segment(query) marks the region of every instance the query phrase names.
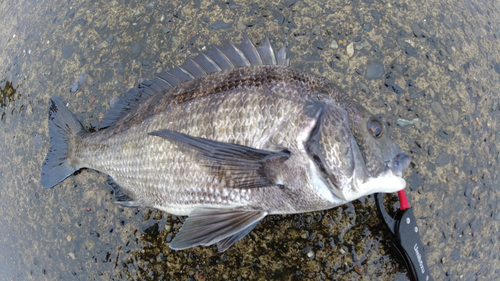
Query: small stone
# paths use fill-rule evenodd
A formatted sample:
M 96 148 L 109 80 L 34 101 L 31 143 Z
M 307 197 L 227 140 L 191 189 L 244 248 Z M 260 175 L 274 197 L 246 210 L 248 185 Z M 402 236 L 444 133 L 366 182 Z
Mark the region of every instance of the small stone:
M 238 21 L 237 24 L 237 28 L 240 30 L 244 30 L 246 27 L 242 22 Z
M 344 43 L 345 42 L 341 39 L 339 39 L 338 42 L 339 45 Z
M 82 73 L 79 78 L 78 83 L 79 85 L 83 85 L 85 82 L 87 78 L 87 74 L 86 73 Z
M 420 120 L 419 118 L 415 118 L 411 120 L 411 121 L 400 118 L 397 121 L 397 125 L 401 127 L 404 127 L 410 125 L 416 124 L 420 122 Z
M 436 114 L 437 116 L 442 122 L 447 123 L 449 122 L 449 120 L 443 108 L 439 102 L 432 102 L 431 105 L 431 107 Z
M 366 94 L 369 94 L 370 92 L 369 87 L 365 84 L 361 82 L 360 83 L 361 91 Z
M 70 235 L 68 235 L 67 238 L 68 241 L 72 241 L 70 240 L 72 239 Z
M 369 46 L 369 45 L 368 41 L 364 40 L 364 41 L 356 45 L 355 49 L 359 51 L 360 50 L 364 48 L 365 47 Z
M 455 71 L 456 69 L 452 64 L 448 64 L 448 70 L 451 71 Z
M 315 35 L 319 35 L 321 32 L 320 26 L 318 25 L 316 25 L 312 31 L 312 34 Z
M 444 256 L 441 260 L 441 263 L 444 264 L 445 264 L 445 260 Z
M 337 42 L 334 38 L 329 46 L 329 47 L 333 49 L 337 49 L 339 47 Z
M 460 257 L 461 254 L 460 249 L 456 249 L 452 251 L 451 255 L 454 261 L 457 261 Z
M 73 93 L 77 91 L 78 89 L 78 83 L 75 82 L 72 86 L 71 91 Z
M 418 24 L 417 25 L 416 23 L 412 25 L 411 28 L 413 32 L 415 37 L 420 37 L 422 36 L 422 32 Z
M 351 57 L 353 56 L 354 52 L 354 46 L 352 42 L 347 46 L 346 51 L 348 56 Z
M 459 171 L 457 167 L 454 167 L 454 173 L 457 174 L 458 174 Z
M 363 274 L 365 271 L 365 267 L 363 266 L 361 266 L 357 264 L 355 264 L 354 267 L 355 271 L 360 275 L 364 275 Z
M 213 23 L 213 24 L 209 26 L 209 30 L 213 30 L 228 29 L 231 27 L 231 24 L 224 22 L 219 20 Z
M 167 232 L 170 232 L 171 228 L 171 225 L 167 225 L 166 223 L 165 227 L 164 227 Z
M 439 167 L 441 167 L 449 163 L 453 160 L 453 155 L 449 154 L 445 152 L 442 152 L 437 158 L 435 164 Z
M 345 254 L 346 253 L 344 249 L 343 248 L 339 248 L 341 249 L 339 250 L 341 254 Z
M 452 119 L 453 123 L 457 124 L 456 123 L 458 122 L 459 118 L 459 112 L 455 109 L 453 109 L 452 112 Z
M 65 60 L 66 59 L 70 58 L 73 54 L 74 52 L 73 47 L 69 46 L 66 46 L 62 48 L 62 56 Z
M 142 50 L 142 46 L 138 43 L 136 43 L 132 48 L 132 54 L 136 55 L 140 54 Z
M 474 176 L 470 178 L 472 179 L 471 180 L 475 182 L 477 182 L 477 178 L 478 177 Z
M 307 230 L 305 233 L 304 231 L 301 235 L 301 236 L 303 239 L 307 239 L 308 235 Z
M 302 249 L 302 253 L 305 254 L 309 253 L 312 249 L 312 248 L 311 246 L 307 246 Z
M 91 211 L 91 207 L 89 206 L 87 206 L 86 209 L 87 212 L 90 212 Z
M 381 248 L 380 253 L 383 255 L 385 255 L 385 251 L 382 249 Z
M 93 103 L 96 99 L 95 97 L 92 97 L 89 99 L 89 103 Z
M 74 260 L 75 258 L 76 260 L 76 258 L 73 252 L 70 252 L 68 255 Z
M 93 86 L 94 84 L 94 80 L 92 76 L 87 73 L 86 76 L 86 82 L 87 86 Z
M 314 259 L 315 255 L 314 250 L 313 252 L 312 250 L 308 252 L 307 255 L 310 259 Z
M 367 79 L 379 79 L 383 77 L 384 72 L 384 68 L 382 64 L 378 63 L 374 63 L 370 65 L 369 65 L 366 70 L 365 77 Z

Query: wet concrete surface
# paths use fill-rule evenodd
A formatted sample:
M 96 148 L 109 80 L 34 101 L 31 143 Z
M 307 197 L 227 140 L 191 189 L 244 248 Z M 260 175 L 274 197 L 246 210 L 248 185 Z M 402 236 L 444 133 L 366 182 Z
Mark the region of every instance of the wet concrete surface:
M 500 274 L 500 183 L 499 179 L 500 145 L 499 119 L 500 57 L 500 4 L 494 1 L 403 1 L 381 0 L 349 1 L 199 1 L 30 1 L 0 1 L 0 86 L 1 90 L 0 171 L 0 280 L 9 280 L 407 280 L 406 268 L 392 245 L 387 231 L 377 217 L 373 195 L 324 212 L 268 217 L 248 235 L 221 255 L 211 246 L 174 252 L 167 246 L 178 231 L 183 219 L 156 210 L 123 208 L 115 204 L 104 174 L 84 169 L 50 190 L 40 186 L 41 165 L 49 147 L 47 116 L 48 99 L 54 95 L 60 96 L 88 129 L 95 129 L 109 108 L 109 101 L 157 73 L 182 63 L 187 55 L 194 55 L 225 39 L 240 42 L 242 30 L 259 43 L 266 33 L 276 47 L 287 41 L 293 66 L 326 76 L 390 125 L 390 135 L 413 158 L 412 167 L 405 172 L 407 192 L 419 224 L 428 262 L 435 280 L 496 280 Z M 387 196 L 394 210 L 399 204 L 394 196 Z

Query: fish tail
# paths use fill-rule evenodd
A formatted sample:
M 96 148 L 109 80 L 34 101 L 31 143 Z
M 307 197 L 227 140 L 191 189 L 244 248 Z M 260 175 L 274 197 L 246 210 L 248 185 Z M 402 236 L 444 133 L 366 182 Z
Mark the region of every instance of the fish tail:
M 58 97 L 51 97 L 49 104 L 49 126 L 50 148 L 46 158 L 42 166 L 41 181 L 42 187 L 49 188 L 54 186 L 81 168 L 82 167 L 76 167 L 71 165 L 68 156 L 69 146 L 73 136 L 83 130 L 86 131 L 81 124 Z

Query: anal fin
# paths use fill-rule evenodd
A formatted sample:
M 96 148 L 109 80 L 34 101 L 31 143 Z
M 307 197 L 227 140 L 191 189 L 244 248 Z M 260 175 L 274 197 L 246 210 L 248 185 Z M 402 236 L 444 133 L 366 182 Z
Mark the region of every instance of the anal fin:
M 219 253 L 224 251 L 251 231 L 259 221 L 263 219 L 267 214 L 267 212 L 257 211 L 245 211 L 214 208 L 200 208 L 193 211 L 185 221 L 182 227 L 170 244 L 170 248 L 177 250 L 181 250 L 201 245 L 207 246 L 217 243 Z

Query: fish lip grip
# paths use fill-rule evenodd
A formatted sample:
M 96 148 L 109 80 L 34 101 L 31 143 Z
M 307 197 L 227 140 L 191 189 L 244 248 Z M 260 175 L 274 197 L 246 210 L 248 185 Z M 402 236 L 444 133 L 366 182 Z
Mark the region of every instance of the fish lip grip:
M 426 259 L 421 240 L 417 223 L 412 208 L 409 207 L 404 190 L 398 192 L 401 207 L 396 213 L 394 217 L 391 217 L 387 212 L 384 206 L 383 193 L 375 193 L 375 199 L 379 216 L 382 219 L 389 229 L 391 233 L 391 240 L 404 260 L 409 273 L 410 279 L 413 281 L 433 281 Z

